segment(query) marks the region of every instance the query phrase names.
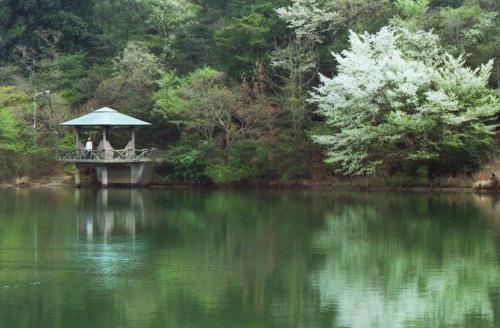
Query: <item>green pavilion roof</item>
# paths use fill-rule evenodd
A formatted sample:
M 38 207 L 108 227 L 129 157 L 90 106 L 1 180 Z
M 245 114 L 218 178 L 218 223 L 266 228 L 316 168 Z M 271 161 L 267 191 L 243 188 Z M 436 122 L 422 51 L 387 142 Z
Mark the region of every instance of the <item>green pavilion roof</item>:
M 150 125 L 150 123 L 143 121 L 121 113 L 113 109 L 106 107 L 102 107 L 104 108 L 99 109 L 75 119 L 67 121 L 60 125 L 67 126 L 145 126 Z

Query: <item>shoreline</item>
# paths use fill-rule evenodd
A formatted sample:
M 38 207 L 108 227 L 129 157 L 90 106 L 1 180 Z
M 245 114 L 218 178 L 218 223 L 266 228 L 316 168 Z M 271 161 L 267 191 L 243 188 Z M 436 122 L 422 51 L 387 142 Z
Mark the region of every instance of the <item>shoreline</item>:
M 161 189 L 188 189 L 211 190 L 311 190 L 340 191 L 403 192 L 407 191 L 416 192 L 457 192 L 500 193 L 500 189 L 474 189 L 472 178 L 459 178 L 443 177 L 431 179 L 426 179 L 403 176 L 395 176 L 391 177 L 363 177 L 351 178 L 331 177 L 320 179 L 272 180 L 252 180 L 243 182 L 223 184 L 205 183 L 169 183 L 161 182 L 154 178 L 149 184 L 132 186 L 132 188 Z M 53 175 L 31 180 L 27 179 L 10 183 L 0 182 L 0 189 L 12 188 L 25 189 L 52 188 L 74 188 L 72 176 L 66 175 Z M 99 188 L 99 185 L 86 178 L 82 183 L 81 188 Z M 110 185 L 109 188 L 130 188 L 128 185 Z
M 402 187 L 380 186 L 361 186 L 341 184 L 316 185 L 312 184 L 211 184 L 165 184 L 153 183 L 155 184 L 131 186 L 119 185 L 110 185 L 109 188 L 138 188 L 155 190 L 196 190 L 194 189 L 203 190 L 313 190 L 336 191 L 371 192 L 429 192 L 480 193 L 499 193 L 500 190 L 475 190 L 471 187 L 445 187 L 423 186 L 406 186 Z M 52 188 L 75 188 L 72 184 L 51 182 L 49 183 L 32 183 L 19 186 L 14 184 L 4 183 L 0 183 L 0 189 L 29 189 Z M 80 186 L 83 188 L 100 188 L 99 186 L 90 184 Z

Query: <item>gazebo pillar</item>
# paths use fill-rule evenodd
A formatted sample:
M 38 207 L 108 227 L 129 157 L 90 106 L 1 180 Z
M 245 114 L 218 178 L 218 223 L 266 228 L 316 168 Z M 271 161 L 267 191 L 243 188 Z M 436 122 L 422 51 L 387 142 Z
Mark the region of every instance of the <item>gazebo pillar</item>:
M 106 126 L 102 126 L 102 138 L 104 150 L 106 148 L 107 136 L 107 128 Z
M 74 131 L 76 142 L 76 154 L 77 158 L 81 158 L 81 155 L 79 129 L 75 127 Z M 75 187 L 80 187 L 81 182 L 80 179 L 80 169 L 78 164 L 75 164 L 74 181 Z
M 107 159 L 107 128 L 106 126 L 102 126 L 102 131 L 103 151 L 103 155 L 104 159 Z M 107 187 L 108 185 L 108 169 L 107 165 L 103 165 L 101 169 L 101 182 L 103 187 Z
M 135 129 L 132 125 L 131 130 L 131 137 L 132 149 L 135 150 Z
M 76 147 L 75 149 L 79 150 L 80 148 L 80 143 L 79 132 L 79 128 L 75 128 L 74 131 L 76 143 Z

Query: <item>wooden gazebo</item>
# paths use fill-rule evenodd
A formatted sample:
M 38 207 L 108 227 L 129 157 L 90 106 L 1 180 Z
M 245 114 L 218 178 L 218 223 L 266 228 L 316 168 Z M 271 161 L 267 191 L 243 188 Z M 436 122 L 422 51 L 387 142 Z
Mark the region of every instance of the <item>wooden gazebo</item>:
M 74 128 L 76 143 L 76 149 L 69 151 L 61 151 L 59 155 L 59 160 L 64 162 L 75 163 L 75 185 L 80 186 L 80 170 L 85 167 L 95 168 L 97 177 L 102 186 L 106 187 L 110 184 L 128 184 L 132 185 L 144 183 L 146 164 L 152 161 L 150 149 L 136 149 L 135 144 L 135 130 L 137 127 L 150 125 L 150 123 L 128 116 L 108 107 L 104 107 L 75 119 L 62 123 L 61 126 L 68 126 Z M 114 149 L 109 140 L 109 134 L 112 128 L 124 128 L 130 130 L 130 139 L 124 149 Z M 81 133 L 83 129 L 96 129 L 100 129 L 102 137 L 97 146 L 91 150 L 85 150 L 85 140 L 81 141 Z

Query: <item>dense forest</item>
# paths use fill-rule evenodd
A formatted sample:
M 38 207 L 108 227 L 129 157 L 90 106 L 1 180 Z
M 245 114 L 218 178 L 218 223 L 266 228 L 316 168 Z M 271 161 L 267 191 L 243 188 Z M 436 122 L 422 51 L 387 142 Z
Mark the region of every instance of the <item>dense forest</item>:
M 167 183 L 233 183 L 303 179 L 316 180 L 334 176 L 407 176 L 424 178 L 472 174 L 488 162 L 497 151 L 495 138 L 500 112 L 500 2 L 496 0 L 76 0 L 0 0 L 0 182 L 23 176 L 37 177 L 60 173 L 61 168 L 54 164 L 57 149 L 73 147 L 73 134 L 58 125 L 63 121 L 106 105 L 152 123 L 152 128 L 139 130 L 138 141 L 142 147 L 154 147 L 162 151 L 166 160 L 155 168 L 159 181 Z

